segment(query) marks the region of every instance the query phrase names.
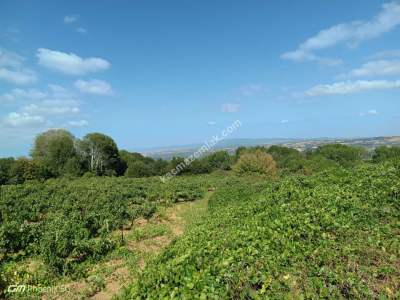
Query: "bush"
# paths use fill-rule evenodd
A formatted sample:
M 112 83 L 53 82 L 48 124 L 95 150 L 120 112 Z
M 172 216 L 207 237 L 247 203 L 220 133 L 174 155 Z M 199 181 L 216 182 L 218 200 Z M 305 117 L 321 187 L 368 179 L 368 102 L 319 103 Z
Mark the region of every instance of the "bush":
M 125 173 L 125 176 L 132 178 L 145 177 L 152 176 L 152 171 L 150 165 L 138 160 L 130 164 L 127 169 Z
M 380 146 L 375 149 L 375 150 L 372 158 L 374 162 L 380 162 L 391 159 L 396 159 L 394 158 L 400 159 L 400 147 Z
M 10 179 L 10 171 L 12 166 L 14 162 L 14 158 L 1 158 L 0 161 L 0 185 L 8 183 Z
M 353 167 L 357 164 L 361 162 L 366 153 L 365 149 L 358 147 L 353 147 L 341 144 L 328 144 L 319 147 L 313 152 L 311 153 L 311 157 L 315 155 L 331 160 L 346 168 Z
M 242 154 L 237 162 L 233 167 L 233 169 L 236 173 L 241 175 L 244 174 L 249 174 L 253 173 L 270 176 L 271 178 L 277 174 L 277 169 L 275 161 L 271 155 L 259 150 L 253 152 L 249 152 Z
M 275 146 L 268 147 L 267 153 L 271 154 L 273 158 L 276 162 L 279 169 L 286 173 L 307 173 L 306 166 L 306 161 L 304 155 L 295 149 L 281 146 Z

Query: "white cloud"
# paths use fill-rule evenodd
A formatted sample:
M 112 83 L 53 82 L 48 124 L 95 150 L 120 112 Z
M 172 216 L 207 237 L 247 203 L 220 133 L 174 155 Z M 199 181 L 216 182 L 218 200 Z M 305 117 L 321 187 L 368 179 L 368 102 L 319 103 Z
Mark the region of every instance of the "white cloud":
M 37 79 L 36 74 L 32 71 L 28 69 L 16 70 L 10 70 L 6 68 L 0 68 L 0 80 L 2 80 L 18 85 L 24 85 L 33 83 L 37 81 Z
M 375 109 L 371 109 L 366 112 L 360 113 L 360 116 L 374 116 L 378 114 L 378 113 Z
M 113 95 L 113 91 L 111 85 L 105 81 L 96 79 L 92 79 L 87 81 L 83 80 L 77 80 L 74 84 L 74 85 L 77 89 L 83 93 L 93 94 L 100 95 Z
M 9 92 L 2 95 L 0 95 L 0 101 L 14 101 L 19 99 L 23 99 L 36 100 L 46 98 L 47 94 L 34 89 L 26 90 L 18 88 L 16 88 Z
M 66 124 L 69 126 L 74 127 L 85 127 L 89 125 L 88 121 L 84 120 L 79 120 L 77 121 L 70 121 Z
M 88 58 L 82 58 L 77 55 L 73 53 L 67 53 L 43 48 L 39 48 L 37 52 L 37 56 L 39 60 L 38 63 L 43 66 L 49 69 L 71 75 L 82 75 L 93 72 L 96 72 L 108 69 L 111 65 L 108 61 L 101 58 L 92 57 Z
M 232 113 L 234 112 L 238 112 L 240 108 L 240 105 L 235 103 L 227 103 L 223 104 L 221 108 L 222 112 Z
M 0 48 L 0 67 L 11 67 L 16 68 L 20 67 L 25 59 L 25 58 L 13 52 L 5 50 Z
M 400 80 L 395 81 L 379 80 L 369 81 L 363 80 L 358 81 L 353 81 L 339 82 L 331 84 L 318 85 L 313 87 L 305 92 L 304 95 L 312 97 L 316 96 L 320 96 L 340 94 L 349 94 L 356 93 L 364 91 L 372 90 L 376 90 L 393 89 L 400 88 Z
M 64 23 L 72 23 L 76 22 L 78 18 L 76 17 L 78 16 L 68 15 L 66 16 L 65 16 L 63 20 L 64 20 Z
M 23 107 L 22 110 L 30 114 L 53 115 L 65 115 L 76 114 L 80 112 L 80 110 L 77 104 L 73 102 L 64 101 L 58 100 L 47 100 L 37 104 L 33 104 L 33 103 Z
M 285 53 L 281 55 L 281 58 L 298 62 L 311 61 L 332 62 L 336 61 L 328 58 L 320 58 L 314 54 L 315 51 L 332 47 L 341 44 L 346 44 L 349 46 L 353 47 L 366 40 L 376 38 L 383 34 L 392 30 L 400 24 L 400 3 L 396 2 L 391 2 L 382 5 L 382 9 L 379 14 L 369 21 L 355 21 L 347 23 L 342 23 L 321 31 L 319 33 L 303 42 L 296 50 Z
M 24 85 L 34 83 L 37 79 L 36 73 L 29 69 L 23 67 L 23 63 L 25 58 L 13 52 L 0 48 L 0 80 L 1 80 L 17 85 Z
M 4 118 L 3 119 L 1 123 L 3 126 L 10 127 L 24 127 L 37 126 L 45 124 L 45 120 L 42 116 L 32 115 L 28 113 L 23 113 L 11 112 Z
M 34 93 L 30 93 L 31 97 L 29 100 L 30 103 L 21 108 L 22 110 L 31 114 L 48 115 L 69 115 L 76 114 L 80 113 L 80 102 L 76 95 L 63 87 L 58 85 L 52 84 L 48 86 L 48 92 L 37 92 L 37 95 L 44 95 L 44 96 L 33 98 Z
M 84 27 L 80 27 L 76 29 L 77 32 L 82 34 L 86 34 L 87 33 L 87 29 L 83 28 Z
M 207 124 L 211 126 L 217 125 L 216 124 L 216 122 L 214 121 L 208 121 L 208 123 Z
M 364 64 L 359 68 L 351 70 L 348 74 L 341 75 L 340 77 L 366 77 L 381 76 L 385 76 L 400 75 L 400 60 L 395 60 L 391 61 L 385 60 L 379 60 L 377 61 L 371 61 Z
M 291 60 L 295 62 L 315 61 L 323 65 L 330 66 L 336 66 L 341 64 L 344 62 L 340 59 L 338 59 L 322 57 L 317 56 L 312 53 L 299 49 L 294 51 L 285 53 L 281 55 L 281 58 L 288 60 Z
M 20 89 L 14 89 L 7 93 L 0 95 L 0 101 L 16 102 L 24 104 L 19 110 L 30 115 L 48 115 L 55 116 L 76 114 L 80 113 L 80 103 L 74 94 L 62 87 L 57 85 L 49 85 L 48 91 L 44 92 L 33 89 L 28 90 Z
M 280 121 L 281 124 L 285 124 L 289 122 L 289 120 L 285 119 L 284 119 Z

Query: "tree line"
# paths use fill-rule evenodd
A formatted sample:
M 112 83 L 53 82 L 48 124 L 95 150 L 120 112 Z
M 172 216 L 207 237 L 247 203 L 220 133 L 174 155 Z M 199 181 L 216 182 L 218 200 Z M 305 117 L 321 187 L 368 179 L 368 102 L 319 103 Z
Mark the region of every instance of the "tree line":
M 67 131 L 62 129 L 53 129 L 40 134 L 36 137 L 29 157 L 11 158 L 0 158 L 0 184 L 18 184 L 30 180 L 42 180 L 60 177 L 103 176 L 123 176 L 135 178 L 139 177 L 160 176 L 174 169 L 185 160 L 181 157 L 175 157 L 168 161 L 144 156 L 139 153 L 118 149 L 117 145 L 112 138 L 101 133 L 89 133 L 80 140 Z M 229 170 L 233 169 L 239 173 L 298 173 L 309 174 L 319 170 L 337 166 L 352 167 L 363 160 L 370 159 L 374 162 L 400 157 L 400 147 L 378 146 L 371 155 L 363 148 L 347 146 L 340 144 L 327 144 L 311 151 L 301 152 L 295 149 L 281 146 L 261 147 L 239 147 L 232 156 L 226 151 L 217 151 L 195 160 L 178 174 L 201 174 L 210 173 L 216 170 Z

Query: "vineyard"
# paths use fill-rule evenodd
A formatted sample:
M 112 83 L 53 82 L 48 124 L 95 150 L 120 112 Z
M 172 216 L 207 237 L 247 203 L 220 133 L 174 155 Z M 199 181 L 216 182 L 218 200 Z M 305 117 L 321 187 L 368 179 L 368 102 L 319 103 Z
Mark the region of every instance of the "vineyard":
M 400 278 L 400 162 L 388 159 L 381 162 L 362 162 L 347 168 L 338 166 L 322 168 L 310 176 L 297 172 L 278 175 L 243 174 L 230 171 L 218 171 L 210 175 L 177 176 L 164 184 L 158 177 L 132 179 L 121 177 L 97 177 L 87 176 L 72 180 L 64 178 L 27 182 L 23 184 L 1 186 L 0 214 L 0 289 L 5 297 L 13 299 L 41 299 L 41 294 L 3 293 L 12 284 L 27 284 L 35 286 L 57 286 L 63 283 L 85 281 L 98 286 L 82 294 L 73 294 L 69 299 L 88 299 L 106 287 L 101 278 L 91 275 L 101 263 L 128 259 L 131 276 L 125 286 L 111 295 L 118 299 L 249 299 L 282 298 L 399 298 Z M 173 235 L 159 248 L 160 253 L 144 259 L 137 252 L 139 248 L 126 247 L 127 242 L 137 246 L 141 240 L 162 238 L 169 230 L 165 221 L 159 220 L 162 209 L 177 207 L 181 203 L 197 203 L 208 197 L 206 213 L 192 212 L 187 228 L 178 236 Z M 138 220 L 150 220 L 147 227 L 140 227 Z
M 376 165 L 362 165 L 352 170 L 338 169 L 327 171 L 309 177 L 299 176 L 289 176 L 281 180 L 252 183 L 235 178 L 221 185 L 210 200 L 209 216 L 189 229 L 185 235 L 147 266 L 139 280 L 124 292 L 118 299 L 254 299 L 355 298 L 359 299 L 376 298 L 399 298 L 400 282 L 400 206 L 400 164 L 391 163 Z
M 68 275 L 74 277 L 81 275 L 87 265 L 100 260 L 103 256 L 123 243 L 123 229 L 139 217 L 148 218 L 160 207 L 165 207 L 177 202 L 192 201 L 202 197 L 210 181 L 200 176 L 195 178 L 182 177 L 171 180 L 168 184 L 164 184 L 157 178 L 144 179 L 102 178 L 83 178 L 75 180 L 53 179 L 42 183 L 34 182 L 17 185 L 1 186 L 0 211 L 0 261 L 1 265 L 0 274 L 1 291 L 5 286 L 21 282 L 33 284 L 47 284 L 54 278 Z M 15 267 L 33 258 L 43 261 L 48 275 L 48 282 L 42 282 L 27 270 L 15 273 Z M 115 231 L 119 233 L 117 237 L 110 234 Z

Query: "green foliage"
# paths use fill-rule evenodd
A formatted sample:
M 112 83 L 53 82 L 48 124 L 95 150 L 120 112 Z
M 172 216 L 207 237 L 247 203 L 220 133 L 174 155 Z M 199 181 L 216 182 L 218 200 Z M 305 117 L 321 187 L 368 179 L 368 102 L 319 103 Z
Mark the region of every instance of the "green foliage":
M 204 159 L 207 164 L 209 169 L 213 170 L 220 169 L 225 170 L 229 170 L 230 168 L 232 159 L 231 158 L 227 151 L 216 151 L 205 157 Z
M 88 169 L 92 172 L 98 175 L 122 175 L 124 171 L 122 167 L 121 161 L 118 150 L 117 146 L 111 137 L 100 133 L 90 133 L 85 136 L 79 143 L 79 150 L 81 154 L 84 158 L 88 165 Z
M 34 160 L 39 163 L 45 168 L 54 176 L 61 176 L 64 172 L 64 168 L 70 158 L 71 159 L 77 155 L 75 147 L 75 139 L 72 134 L 65 130 L 61 129 L 52 129 L 41 134 L 36 137 L 33 148 L 31 154 Z
M 307 164 L 305 156 L 296 149 L 280 146 L 272 146 L 267 149 L 267 153 L 271 154 L 277 164 L 278 169 L 279 169 L 284 173 L 303 173 L 303 174 L 307 173 Z
M 238 174 L 256 174 L 265 175 L 270 177 L 274 177 L 277 173 L 276 164 L 272 156 L 264 151 L 260 150 L 253 151 L 247 152 L 242 153 L 239 159 L 233 167 L 233 170 Z
M 168 162 L 160 159 L 156 160 L 149 157 L 144 156 L 139 153 L 124 151 L 126 150 L 121 150 L 120 154 L 122 162 L 126 167 L 125 176 L 133 178 L 154 176 L 157 175 L 164 175 L 167 171 Z
M 71 273 L 80 261 L 81 262 L 90 257 L 100 257 L 112 249 L 115 245 L 112 241 L 103 237 L 97 240 L 91 239 L 93 232 L 92 220 L 88 218 L 85 223 L 81 221 L 82 216 L 77 212 L 66 215 L 60 211 L 48 216 L 43 226 L 43 233 L 41 236 L 39 244 L 39 251 L 45 263 L 58 273 Z
M 31 180 L 37 180 L 49 178 L 51 175 L 46 167 L 45 167 L 39 162 L 33 161 L 24 157 L 22 157 L 15 160 L 12 164 L 9 170 L 9 179 L 8 183 L 15 184 L 19 184 Z
M 313 299 L 322 298 L 339 299 L 343 298 L 362 299 L 396 299 L 400 296 L 399 291 L 400 273 L 398 268 L 400 245 L 398 238 L 400 213 L 399 207 L 400 195 L 399 181 L 400 165 L 384 164 L 380 165 L 362 165 L 350 170 L 341 168 L 328 170 L 309 177 L 297 176 L 286 177 L 279 181 L 268 181 L 252 183 L 246 179 L 235 178 L 225 185 L 220 186 L 210 200 L 209 215 L 192 227 L 180 238 L 149 264 L 136 282 L 121 295 L 118 299 Z
M 372 158 L 374 162 L 380 162 L 391 159 L 400 159 L 400 147 L 380 146 L 376 148 L 375 147 L 374 153 Z
M 6 184 L 9 182 L 10 178 L 10 171 L 12 166 L 14 162 L 14 158 L 1 158 L 0 161 L 0 185 Z
M 358 147 L 353 147 L 341 144 L 328 144 L 319 147 L 309 155 L 312 156 L 322 157 L 333 161 L 344 167 L 352 167 L 361 162 L 366 153 L 365 149 Z
M 158 206 L 163 206 L 180 201 L 192 201 L 201 197 L 206 189 L 201 177 L 197 179 L 175 178 L 165 184 L 157 178 L 136 179 L 104 177 L 91 177 L 85 176 L 74 181 L 66 178 L 58 179 L 51 179 L 45 182 L 32 181 L 17 185 L 8 185 L 0 186 L 0 252 L 10 262 L 16 254 L 25 257 L 39 256 L 49 269 L 53 270 L 54 274 L 73 274 L 79 271 L 86 261 L 97 261 L 116 246 L 118 241 L 113 238 L 112 232 L 131 222 L 138 217 L 150 218 L 155 212 Z
M 140 160 L 136 160 L 138 161 L 130 162 L 128 165 L 128 167 L 125 173 L 125 176 L 132 178 L 147 177 L 152 176 L 153 170 L 152 170 L 150 165 Z
M 77 156 L 75 156 L 70 158 L 66 161 L 66 162 L 63 169 L 63 174 L 67 176 L 78 177 L 83 175 L 83 172 L 85 168 L 84 166 L 84 162 Z

